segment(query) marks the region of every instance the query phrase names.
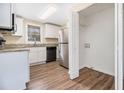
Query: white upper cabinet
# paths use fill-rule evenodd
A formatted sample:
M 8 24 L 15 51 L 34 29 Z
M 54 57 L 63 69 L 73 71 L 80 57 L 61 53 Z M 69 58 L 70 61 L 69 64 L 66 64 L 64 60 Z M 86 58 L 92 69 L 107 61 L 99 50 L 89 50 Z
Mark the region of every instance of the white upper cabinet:
M 0 28 L 6 28 L 10 29 L 12 26 L 12 22 L 11 24 L 12 20 L 12 17 L 11 4 L 7 3 L 0 3 Z
M 13 36 L 23 36 L 24 32 L 23 34 L 23 27 L 24 29 L 23 23 L 24 19 L 19 17 L 16 17 L 15 22 L 15 34 L 14 32 Z
M 45 24 L 45 38 L 58 38 L 60 27 L 58 26 L 53 25 L 49 24 Z

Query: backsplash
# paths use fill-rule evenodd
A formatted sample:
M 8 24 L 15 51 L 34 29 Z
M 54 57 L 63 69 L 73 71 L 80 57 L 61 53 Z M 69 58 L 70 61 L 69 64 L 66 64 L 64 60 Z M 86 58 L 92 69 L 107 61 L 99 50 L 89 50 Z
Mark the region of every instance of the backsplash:
M 26 42 L 25 41 L 25 37 L 16 37 L 9 35 L 4 35 L 5 41 L 6 39 L 6 44 L 25 44 Z

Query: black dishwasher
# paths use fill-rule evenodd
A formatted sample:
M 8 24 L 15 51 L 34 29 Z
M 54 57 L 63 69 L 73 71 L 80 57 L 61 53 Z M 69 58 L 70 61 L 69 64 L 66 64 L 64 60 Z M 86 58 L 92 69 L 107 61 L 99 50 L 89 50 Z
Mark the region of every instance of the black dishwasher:
M 56 61 L 56 47 L 47 47 L 47 61 L 45 62 L 49 62 Z

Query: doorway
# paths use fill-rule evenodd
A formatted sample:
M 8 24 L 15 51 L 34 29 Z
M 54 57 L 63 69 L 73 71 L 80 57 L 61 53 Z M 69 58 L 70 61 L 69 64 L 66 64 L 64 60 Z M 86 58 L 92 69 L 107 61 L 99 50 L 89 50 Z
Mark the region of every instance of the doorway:
M 114 76 L 114 4 L 95 4 L 85 9 L 84 10 L 79 12 L 80 26 L 80 37 L 79 41 L 80 51 L 80 68 L 82 68 L 86 66 L 90 68 L 97 69 L 95 70 L 100 70 L 100 71 Z
M 101 72 L 102 72 L 111 76 L 112 77 L 114 77 L 115 74 L 114 69 L 115 71 L 114 54 L 114 4 L 94 4 L 89 7 L 79 12 L 79 20 L 80 18 L 79 25 L 80 29 L 79 30 L 79 36 L 80 34 L 79 43 L 79 48 L 80 52 L 79 53 L 80 57 L 79 62 L 80 67 L 79 68 L 81 69 L 85 67 L 87 67 L 94 70 Z M 112 86 L 114 82 L 114 80 L 112 80 Z

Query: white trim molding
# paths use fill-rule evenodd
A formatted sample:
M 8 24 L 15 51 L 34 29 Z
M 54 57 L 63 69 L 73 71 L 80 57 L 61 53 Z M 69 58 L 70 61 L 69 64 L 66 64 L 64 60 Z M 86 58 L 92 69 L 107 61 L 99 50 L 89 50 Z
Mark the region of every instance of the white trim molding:
M 71 13 L 69 20 L 70 18 L 69 23 L 69 29 L 70 27 L 69 34 L 69 69 L 70 79 L 73 79 L 78 77 L 79 75 L 79 16 L 78 12 L 71 12 L 70 15 Z
M 123 4 L 121 3 L 117 4 L 115 4 L 115 89 L 118 90 L 123 90 Z

